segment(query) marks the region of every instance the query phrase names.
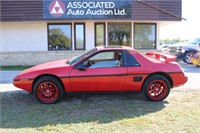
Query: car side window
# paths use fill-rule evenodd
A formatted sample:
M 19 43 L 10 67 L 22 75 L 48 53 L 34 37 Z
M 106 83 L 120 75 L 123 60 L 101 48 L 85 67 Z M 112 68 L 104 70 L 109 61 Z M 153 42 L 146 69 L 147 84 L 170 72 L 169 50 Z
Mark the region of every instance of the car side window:
M 126 58 L 125 62 L 125 66 L 128 67 L 137 67 L 141 66 L 139 62 L 127 51 L 125 51 L 125 60 Z
M 91 57 L 85 61 L 84 61 L 79 65 L 84 67 L 87 68 L 106 68 L 117 67 L 121 67 L 123 66 L 122 59 L 122 52 L 120 51 L 106 51 L 98 53 L 97 54 Z

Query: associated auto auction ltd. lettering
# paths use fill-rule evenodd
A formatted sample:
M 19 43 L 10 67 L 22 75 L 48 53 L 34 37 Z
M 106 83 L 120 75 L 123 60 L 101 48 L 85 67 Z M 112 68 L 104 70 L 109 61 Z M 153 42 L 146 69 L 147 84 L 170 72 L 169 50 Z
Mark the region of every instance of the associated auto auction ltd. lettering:
M 69 2 L 67 5 L 67 15 L 90 15 L 92 16 L 97 15 L 101 16 L 114 15 L 119 16 L 126 15 L 126 10 L 124 9 L 116 9 L 116 6 L 114 2 Z
M 43 2 L 43 18 L 46 19 L 97 19 L 113 19 L 115 18 L 120 19 L 124 19 L 131 18 L 132 12 L 132 0 L 42 0 Z
M 84 8 L 84 9 L 87 8 L 93 9 L 96 8 L 103 8 L 107 9 L 110 8 L 114 8 L 115 7 L 115 3 L 113 2 L 70 2 L 67 4 L 67 8 L 77 9 Z

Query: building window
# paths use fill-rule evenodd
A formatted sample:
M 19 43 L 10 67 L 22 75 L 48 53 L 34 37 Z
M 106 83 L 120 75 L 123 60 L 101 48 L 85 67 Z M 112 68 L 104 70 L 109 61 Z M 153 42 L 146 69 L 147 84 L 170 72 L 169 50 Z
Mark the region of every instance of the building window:
M 127 46 L 131 46 L 131 23 L 108 23 L 108 45 L 114 45 Z
M 105 44 L 105 23 L 95 23 L 95 46 L 104 46 Z
M 48 24 L 48 49 L 51 50 L 72 50 L 72 35 L 71 24 Z
M 156 49 L 156 24 L 134 24 L 134 48 L 137 49 Z
M 84 24 L 76 23 L 74 25 L 75 34 L 74 38 L 75 36 L 75 50 L 85 50 L 85 25 Z

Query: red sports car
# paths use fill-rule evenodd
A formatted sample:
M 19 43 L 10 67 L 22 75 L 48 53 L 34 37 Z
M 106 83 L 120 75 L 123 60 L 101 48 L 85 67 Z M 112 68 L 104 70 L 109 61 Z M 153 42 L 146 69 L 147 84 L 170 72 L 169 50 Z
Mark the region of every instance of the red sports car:
M 181 68 L 178 64 L 174 62 L 176 58 L 175 56 L 162 53 L 154 52 L 149 52 L 145 56 L 139 53 L 135 50 L 131 48 L 127 47 L 105 47 L 97 47 L 93 49 L 71 59 L 60 60 L 39 65 L 33 67 L 25 70 L 13 79 L 13 84 L 17 87 L 25 90 L 31 93 L 33 93 L 38 100 L 43 103 L 49 104 L 57 102 L 62 98 L 64 92 L 67 93 L 81 93 L 104 92 L 144 92 L 144 94 L 149 100 L 154 101 L 160 101 L 166 98 L 169 93 L 171 88 L 181 85 L 187 82 L 187 78 L 184 74 Z

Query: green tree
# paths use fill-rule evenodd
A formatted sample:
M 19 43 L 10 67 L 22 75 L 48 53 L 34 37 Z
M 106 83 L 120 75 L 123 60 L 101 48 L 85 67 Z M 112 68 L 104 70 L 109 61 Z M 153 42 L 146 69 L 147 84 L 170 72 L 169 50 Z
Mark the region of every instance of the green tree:
M 71 46 L 71 38 L 70 38 L 67 36 L 65 34 L 60 28 L 53 28 L 55 29 L 50 29 L 49 32 L 49 45 L 51 45 L 51 47 L 55 47 L 57 46 L 61 48 L 70 48 Z
M 152 25 L 137 24 L 134 28 L 135 28 L 135 48 L 153 48 L 153 44 L 155 44 L 155 38 L 150 37 L 153 35 L 152 32 Z

